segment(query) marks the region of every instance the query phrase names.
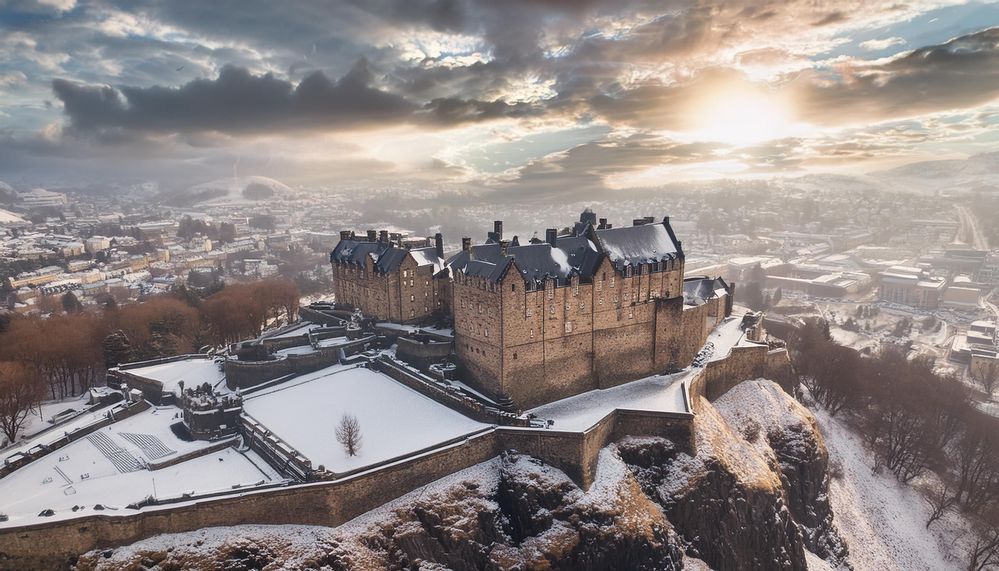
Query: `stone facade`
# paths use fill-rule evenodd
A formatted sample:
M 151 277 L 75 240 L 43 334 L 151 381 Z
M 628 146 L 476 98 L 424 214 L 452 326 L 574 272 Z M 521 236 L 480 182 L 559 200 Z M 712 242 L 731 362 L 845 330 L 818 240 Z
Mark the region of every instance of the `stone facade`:
M 478 268 L 468 272 L 452 263 L 452 302 L 456 353 L 463 368 L 463 378 L 477 389 L 501 401 L 511 399 L 516 406 L 528 408 L 594 389 L 605 388 L 688 365 L 714 326 L 731 313 L 730 289 L 697 303 L 685 301 L 684 262 L 683 251 L 677 248 L 675 254 L 622 265 L 610 253 L 598 252 L 599 260 L 584 272 L 572 272 L 563 278 L 546 274 L 536 283 L 523 278 L 531 273 L 515 255 L 503 273 L 485 274 Z M 589 229 L 588 242 L 598 249 L 602 247 L 600 229 Z M 562 237 L 549 235 L 553 253 Z M 672 237 L 667 219 L 662 224 Z M 471 249 L 467 257 L 474 260 L 476 253 Z
M 434 278 L 443 266 L 442 237 L 437 234 L 434 247 L 406 248 L 388 240 L 387 236 L 379 237 L 371 230 L 366 239 L 359 239 L 349 232 L 341 232 L 341 241 L 330 257 L 333 274 L 333 290 L 338 306 L 348 306 L 360 309 L 365 316 L 402 323 L 417 322 L 443 311 L 444 305 L 440 281 Z

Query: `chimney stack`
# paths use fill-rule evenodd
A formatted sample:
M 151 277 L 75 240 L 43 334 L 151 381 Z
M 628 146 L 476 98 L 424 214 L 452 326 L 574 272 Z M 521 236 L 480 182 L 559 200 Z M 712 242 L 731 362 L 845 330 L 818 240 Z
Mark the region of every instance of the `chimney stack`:
M 351 238 L 351 231 L 347 230 L 341 230 L 340 233 L 340 239 L 341 241 L 348 240 Z
M 645 216 L 644 219 L 645 223 L 648 224 L 654 223 L 655 219 L 655 217 L 653 216 Z
M 600 218 L 599 220 L 598 229 L 605 229 L 607 226 L 607 219 L 605 218 Z
M 470 251 L 471 249 L 471 238 L 469 237 L 462 237 L 461 242 L 463 251 Z
M 381 242 L 388 243 L 389 241 L 389 233 L 388 231 L 383 229 L 379 233 L 379 241 Z
M 553 228 L 546 229 L 546 242 L 555 248 L 557 241 L 557 229 Z
M 369 229 L 368 231 L 367 229 L 367 241 L 371 242 L 375 242 L 377 239 L 377 231 L 373 229 Z
M 500 244 L 500 248 L 501 254 L 505 256 L 507 254 L 508 246 L 508 241 L 502 240 L 498 243 Z
M 637 219 L 633 219 L 633 226 L 641 226 L 645 224 L 645 219 L 643 218 L 635 218 Z
M 496 240 L 501 241 L 503 237 L 503 223 L 500 219 L 494 222 L 494 232 L 496 235 Z
M 434 241 L 435 253 L 438 258 L 443 259 L 444 257 L 443 242 L 443 238 L 441 233 L 436 233 L 434 236 Z

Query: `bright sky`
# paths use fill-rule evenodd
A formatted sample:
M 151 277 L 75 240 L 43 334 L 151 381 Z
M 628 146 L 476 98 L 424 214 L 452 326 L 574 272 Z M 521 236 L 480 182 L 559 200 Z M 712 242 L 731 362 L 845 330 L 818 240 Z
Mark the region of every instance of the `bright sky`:
M 38 182 L 155 180 L 193 183 L 238 173 L 271 176 L 293 184 L 453 183 L 520 192 L 572 193 L 576 188 L 616 189 L 714 177 L 754 177 L 822 172 L 862 172 L 939 157 L 965 157 L 999 148 L 999 4 L 985 2 L 843 0 L 834 2 L 741 0 L 710 5 L 693 1 L 614 0 L 552 1 L 433 0 L 325 1 L 216 0 L 211 2 L 40 0 L 0 0 L 0 180 Z

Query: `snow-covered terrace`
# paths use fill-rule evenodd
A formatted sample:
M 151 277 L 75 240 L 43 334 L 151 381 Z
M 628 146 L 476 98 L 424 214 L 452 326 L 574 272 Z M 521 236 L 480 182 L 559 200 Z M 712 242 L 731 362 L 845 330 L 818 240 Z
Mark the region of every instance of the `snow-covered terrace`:
M 584 431 L 596 424 L 607 415 L 619 409 L 656 412 L 679 413 L 690 413 L 686 394 L 686 384 L 693 375 L 694 370 L 687 370 L 673 375 L 658 375 L 620 385 L 614 388 L 593 390 L 527 411 L 544 420 L 554 420 L 553 429 L 564 431 Z
M 304 336 L 314 329 L 323 327 L 322 325 L 309 322 L 302 322 L 282 331 L 271 334 L 264 334 L 260 339 L 286 339 Z
M 332 348 L 349 343 L 351 340 L 344 336 L 340 336 L 319 340 L 314 348 L 311 344 L 290 347 L 274 351 L 274 356 L 281 358 L 291 355 L 303 355 L 315 352 L 317 349 Z
M 148 379 L 160 382 L 163 387 L 163 393 L 172 392 L 179 396 L 180 392 L 179 382 L 184 381 L 186 387 L 191 388 L 207 382 L 217 390 L 225 390 L 225 376 L 220 363 L 210 359 L 192 357 L 190 358 L 126 369 L 125 372 Z
M 490 428 L 436 402 L 382 374 L 366 368 L 336 365 L 297 378 L 289 382 L 255 393 L 244 400 L 244 411 L 265 426 L 275 435 L 309 459 L 314 467 L 322 465 L 328 470 L 337 474 L 360 469 L 439 446 Z M 343 414 L 352 414 L 359 420 L 362 438 L 360 454 L 349 457 L 333 436 Z
M 175 406 L 150 409 L 104 428 L 54 451 L 0 479 L 0 512 L 8 516 L 8 522 L 0 522 L 0 528 L 78 516 L 93 513 L 127 513 L 126 506 L 151 496 L 159 500 L 180 498 L 187 494 L 196 496 L 232 490 L 234 486 L 249 487 L 281 480 L 280 476 L 252 451 L 241 453 L 230 447 L 156 470 L 150 470 L 147 465 L 168 462 L 185 454 L 204 450 L 214 443 L 203 441 L 185 441 L 177 437 L 170 428 L 180 411 Z M 54 510 L 54 515 L 46 517 L 38 515 L 46 509 Z M 99 504 L 107 509 L 98 511 L 93 508 Z

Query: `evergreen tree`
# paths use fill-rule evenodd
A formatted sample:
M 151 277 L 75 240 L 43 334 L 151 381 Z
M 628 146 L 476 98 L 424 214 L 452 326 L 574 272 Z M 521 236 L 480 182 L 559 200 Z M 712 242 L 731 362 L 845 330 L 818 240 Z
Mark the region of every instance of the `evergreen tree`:
M 69 291 L 64 294 L 61 299 L 62 305 L 66 313 L 80 313 L 83 309 L 82 304 L 73 292 Z
M 102 343 L 106 367 L 113 367 L 125 362 L 131 361 L 133 352 L 131 343 L 128 337 L 123 331 L 119 329 L 107 336 Z

